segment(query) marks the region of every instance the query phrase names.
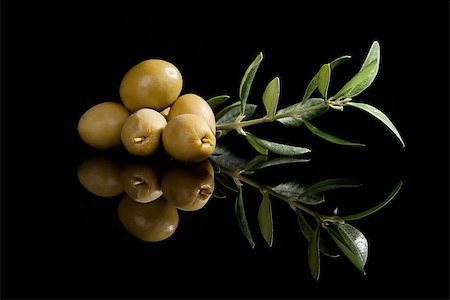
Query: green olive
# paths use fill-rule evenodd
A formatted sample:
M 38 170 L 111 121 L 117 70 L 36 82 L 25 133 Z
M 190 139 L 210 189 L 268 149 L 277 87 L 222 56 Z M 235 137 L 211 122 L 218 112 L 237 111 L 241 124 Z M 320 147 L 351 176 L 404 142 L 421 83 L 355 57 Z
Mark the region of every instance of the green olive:
M 204 119 L 198 115 L 192 114 L 183 114 L 175 117 L 167 123 L 162 135 L 163 145 L 167 153 L 173 158 L 179 161 L 191 163 L 201 162 L 210 156 L 215 149 L 216 139 L 213 133 Z
M 149 203 L 139 203 L 130 198 L 126 193 L 118 204 L 118 216 L 120 221 L 129 233 L 142 240 L 150 242 L 156 242 L 164 240 L 172 236 L 178 227 L 179 219 L 179 215 L 178 210 L 163 197 L 161 197 Z
M 169 121 L 178 115 L 189 113 L 198 115 L 204 118 L 209 126 L 215 135 L 216 129 L 216 122 L 214 113 L 207 101 L 201 97 L 195 94 L 189 93 L 181 96 L 172 104 L 167 120 Z
M 184 211 L 195 211 L 204 207 L 210 198 L 214 190 L 214 178 L 204 166 L 199 164 L 195 164 L 188 166 L 180 166 L 170 169 L 163 174 L 161 185 L 164 197 L 177 208 Z
M 121 194 L 124 190 L 120 180 L 121 168 L 120 164 L 117 161 L 101 156 L 89 158 L 83 161 L 78 167 L 77 174 L 79 181 L 87 190 L 95 195 L 102 197 L 113 197 Z
M 88 109 L 80 118 L 78 124 L 78 131 L 79 135 L 84 142 L 94 148 L 100 149 L 102 150 L 116 147 L 121 144 L 121 130 L 124 123 L 131 113 L 121 104 L 113 102 L 102 102 Z
M 125 191 L 129 197 L 138 202 L 143 203 L 147 203 L 153 201 L 157 199 L 162 195 L 162 191 L 160 186 L 158 174 L 154 168 L 147 164 L 139 163 L 128 163 L 123 169 L 121 175 L 121 181 Z
M 128 152 L 134 155 L 141 156 L 147 156 L 156 152 L 161 144 L 161 135 L 167 123 L 166 119 L 158 112 L 152 109 L 147 108 L 143 108 L 136 111 L 128 117 L 123 126 L 121 132 L 121 136 L 122 142 Z
M 177 67 L 168 61 L 157 59 L 149 59 L 139 63 L 131 68 L 122 79 L 119 90 L 121 98 L 126 108 L 133 112 L 141 108 L 151 108 L 160 111 L 170 106 L 178 97 L 181 92 L 183 84 L 182 76 Z

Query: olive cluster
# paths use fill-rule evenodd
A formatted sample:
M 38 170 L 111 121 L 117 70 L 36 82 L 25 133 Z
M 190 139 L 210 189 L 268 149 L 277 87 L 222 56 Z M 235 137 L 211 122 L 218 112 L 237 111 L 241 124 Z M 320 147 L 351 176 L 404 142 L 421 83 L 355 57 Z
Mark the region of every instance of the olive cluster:
M 201 162 L 210 156 L 215 148 L 216 140 L 215 136 L 216 128 L 215 116 L 207 101 L 198 95 L 191 93 L 181 94 L 183 85 L 183 78 L 177 67 L 168 61 L 157 59 L 149 59 L 139 63 L 131 68 L 124 76 L 121 82 L 119 91 L 122 103 L 110 102 L 102 102 L 88 109 L 81 117 L 78 123 L 78 132 L 82 140 L 89 145 L 98 149 L 106 149 L 116 147 L 122 144 L 129 153 L 138 156 L 148 156 L 154 154 L 157 150 L 162 148 L 173 158 L 179 161 L 190 163 Z
M 152 242 L 161 241 L 173 235 L 179 223 L 179 211 L 198 211 L 206 205 L 211 197 L 215 188 L 214 177 L 214 172 L 211 162 L 207 159 L 199 163 L 189 164 L 174 163 L 165 168 L 159 168 L 147 162 L 129 162 L 124 165 L 113 159 L 103 156 L 96 156 L 84 160 L 79 166 L 77 172 L 78 179 L 82 186 L 95 195 L 101 197 L 111 197 L 122 196 L 117 209 L 119 220 L 130 233 L 141 240 Z

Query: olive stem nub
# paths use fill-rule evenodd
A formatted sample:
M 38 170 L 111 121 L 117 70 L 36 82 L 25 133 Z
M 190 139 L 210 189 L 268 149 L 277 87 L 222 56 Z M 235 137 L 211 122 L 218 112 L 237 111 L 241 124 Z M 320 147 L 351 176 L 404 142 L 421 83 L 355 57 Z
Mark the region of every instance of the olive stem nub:
M 145 137 L 135 137 L 134 140 L 135 143 L 139 143 L 145 140 Z
M 204 196 L 210 196 L 211 194 L 211 190 L 207 188 L 202 188 L 199 193 L 200 194 Z
M 212 140 L 209 138 L 204 137 L 204 138 L 201 139 L 202 143 L 204 144 L 209 143 L 207 144 L 212 144 Z

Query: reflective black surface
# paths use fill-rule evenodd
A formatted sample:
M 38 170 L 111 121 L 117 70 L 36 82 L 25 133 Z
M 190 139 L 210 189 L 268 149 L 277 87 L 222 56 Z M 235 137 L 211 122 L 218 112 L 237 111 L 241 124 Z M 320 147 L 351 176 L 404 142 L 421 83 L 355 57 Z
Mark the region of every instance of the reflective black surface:
M 1 298 L 412 298 L 448 298 L 448 219 L 448 136 L 448 4 L 429 2 L 342 3 L 262 2 L 171 2 L 99 3 L 2 2 L 1 193 Z M 274 245 L 268 248 L 258 233 L 256 217 L 261 195 L 253 188 L 244 188 L 246 210 L 256 243 L 255 250 L 251 248 L 239 229 L 234 212 L 234 194 L 230 191 L 227 199 L 211 199 L 202 209 L 192 212 L 179 211 L 179 223 L 174 235 L 160 242 L 146 242 L 132 236 L 120 222 L 117 210 L 122 195 L 106 198 L 93 195 L 78 181 L 77 170 L 81 163 L 100 153 L 82 143 L 76 132 L 77 120 L 87 108 L 102 101 L 119 101 L 118 88 L 122 76 L 133 64 L 150 57 L 160 57 L 178 64 L 185 79 L 184 91 L 197 93 L 207 98 L 226 93 L 236 98 L 242 73 L 257 53 L 262 50 L 265 56 L 252 89 L 251 103 L 259 104 L 265 84 L 275 76 L 281 77 L 281 105 L 291 104 L 302 96 L 308 82 L 322 64 L 343 54 L 352 54 L 352 60 L 337 70 L 330 85 L 337 87 L 355 73 L 373 39 L 381 43 L 382 64 L 374 85 L 356 98 L 382 109 L 394 121 L 408 145 L 404 150 L 387 129 L 370 117 L 357 111 L 329 112 L 314 123 L 343 138 L 366 143 L 366 148 L 349 148 L 326 143 L 302 128 L 281 130 L 280 125 L 255 127 L 255 133 L 312 148 L 311 162 L 263 170 L 251 177 L 270 185 L 294 179 L 307 184 L 330 178 L 351 178 L 364 183 L 361 188 L 330 191 L 322 210 L 330 212 L 336 207 L 341 211 L 351 213 L 367 208 L 383 200 L 401 179 L 404 185 L 398 197 L 379 212 L 365 219 L 352 222 L 368 237 L 370 250 L 364 277 L 345 258 L 333 259 L 323 257 L 322 277 L 317 283 L 310 275 L 307 262 L 307 244 L 301 235 L 295 216 L 284 202 L 273 200 Z M 103 154 L 122 165 L 143 161 L 132 157 L 121 148 Z M 251 158 L 252 149 L 241 143 L 238 135 L 230 135 L 222 140 Z M 164 170 L 164 163 L 156 162 L 159 168 Z

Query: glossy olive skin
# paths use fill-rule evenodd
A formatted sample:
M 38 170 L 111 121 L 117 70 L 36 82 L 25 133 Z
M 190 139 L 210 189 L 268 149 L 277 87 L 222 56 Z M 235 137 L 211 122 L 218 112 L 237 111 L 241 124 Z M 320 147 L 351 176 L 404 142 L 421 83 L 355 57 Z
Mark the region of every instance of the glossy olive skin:
M 197 95 L 192 93 L 188 93 L 180 96 L 172 105 L 169 112 L 167 119 L 169 121 L 178 115 L 189 113 L 198 115 L 204 118 L 215 135 L 216 129 L 216 122 L 214 113 L 207 101 L 201 97 Z
M 151 242 L 157 242 L 162 241 L 172 236 L 178 227 L 179 219 L 179 215 L 178 210 L 163 197 L 161 197 L 149 203 L 139 203 L 130 198 L 126 193 L 118 204 L 118 216 L 120 221 L 129 233 L 138 238 L 144 241 Z
M 125 192 L 127 193 L 129 197 L 136 201 L 140 203 L 147 203 L 155 200 L 162 196 L 162 191 L 160 185 L 160 179 L 156 170 L 147 164 L 139 163 L 128 163 L 122 170 L 120 178 Z
M 124 76 L 121 82 L 119 90 L 120 96 L 126 108 L 132 112 L 144 107 L 153 109 L 160 111 L 168 107 L 177 99 L 181 92 L 183 84 L 182 76 L 178 68 L 173 64 L 167 61 L 159 59 L 149 59 L 139 63 L 131 68 Z
M 179 161 L 190 163 L 195 163 L 200 162 L 206 159 L 211 155 L 215 148 L 216 142 L 215 136 L 204 119 L 198 115 L 192 114 L 183 114 L 175 117 L 167 123 L 162 135 L 163 144 L 166 151 L 171 157 Z
M 77 129 L 80 137 L 87 144 L 94 148 L 102 150 L 113 148 L 119 146 L 121 143 L 121 130 L 124 123 L 131 113 L 121 104 L 113 102 L 102 102 L 90 108 L 83 114 L 79 120 Z
M 120 177 L 121 175 L 121 166 L 117 161 L 101 156 L 96 157 L 92 157 L 85 160 L 80 164 L 77 171 L 77 175 L 80 183 L 90 192 L 95 195 L 102 197 L 114 197 L 124 192 Z
M 199 164 L 195 164 L 188 166 L 180 166 L 169 169 L 163 174 L 161 185 L 164 197 L 177 208 L 184 211 L 195 211 L 201 209 L 206 205 L 214 191 L 214 178 L 205 167 Z
M 129 153 L 138 156 L 147 156 L 156 152 L 160 146 L 162 133 L 167 123 L 166 119 L 158 112 L 152 109 L 146 108 L 142 108 L 130 115 L 124 123 L 121 132 L 121 139 L 124 146 Z

